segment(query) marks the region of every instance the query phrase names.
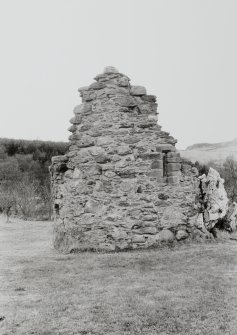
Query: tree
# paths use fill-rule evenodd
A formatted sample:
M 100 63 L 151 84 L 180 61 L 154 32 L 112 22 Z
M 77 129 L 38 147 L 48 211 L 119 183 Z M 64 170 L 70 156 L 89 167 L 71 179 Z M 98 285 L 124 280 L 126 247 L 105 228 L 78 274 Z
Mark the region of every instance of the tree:
M 39 186 L 39 182 L 36 180 L 31 180 L 26 174 L 21 180 L 17 181 L 14 185 L 14 190 L 17 208 L 19 209 L 22 214 L 24 219 L 30 218 L 34 217 L 34 215 L 37 209 L 37 203 L 39 202 L 40 198 L 38 192 Z
M 197 169 L 199 171 L 199 175 L 201 175 L 206 174 L 207 176 L 210 167 L 210 163 L 208 164 L 202 164 L 197 161 L 194 164 L 194 165 Z
M 229 198 L 232 203 L 237 201 L 237 162 L 232 156 L 228 156 L 230 157 L 227 157 L 222 166 L 220 169 L 220 173 L 221 175 L 225 180 L 225 187 Z
M 7 217 L 7 222 L 11 221 L 10 220 L 10 216 L 12 212 L 12 211 L 15 207 L 16 203 L 16 199 L 15 194 L 11 188 L 7 186 L 7 187 L 5 186 L 0 188 L 0 208 L 1 212 L 5 214 Z

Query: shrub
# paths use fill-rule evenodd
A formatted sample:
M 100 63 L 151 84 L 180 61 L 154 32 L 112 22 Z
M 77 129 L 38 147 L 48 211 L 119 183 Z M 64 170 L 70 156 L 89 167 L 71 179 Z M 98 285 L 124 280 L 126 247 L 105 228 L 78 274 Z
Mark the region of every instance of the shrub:
M 8 139 L 0 139 L 0 210 L 8 215 L 8 219 L 11 214 L 22 215 L 25 219 L 30 218 L 39 218 L 50 219 L 52 210 L 50 186 L 49 167 L 51 163 L 51 157 L 64 154 L 68 147 L 68 143 L 60 142 L 32 141 Z

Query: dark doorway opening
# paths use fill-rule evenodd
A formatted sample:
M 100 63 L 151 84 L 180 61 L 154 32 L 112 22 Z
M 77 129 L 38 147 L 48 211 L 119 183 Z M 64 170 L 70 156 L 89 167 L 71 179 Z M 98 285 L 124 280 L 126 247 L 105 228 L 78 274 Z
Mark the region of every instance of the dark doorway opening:
M 54 205 L 55 211 L 56 216 L 59 216 L 59 204 L 56 204 Z
M 169 151 L 170 150 L 164 150 L 162 151 L 163 157 L 162 156 L 163 160 L 163 177 L 167 177 L 167 162 L 168 164 L 167 159 L 167 155 Z

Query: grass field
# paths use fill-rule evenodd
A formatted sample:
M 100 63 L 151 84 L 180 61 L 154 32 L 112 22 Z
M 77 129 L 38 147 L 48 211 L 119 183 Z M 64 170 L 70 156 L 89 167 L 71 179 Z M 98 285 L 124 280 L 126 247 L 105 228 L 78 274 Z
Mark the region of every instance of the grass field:
M 183 245 L 178 248 L 105 254 L 87 253 L 64 255 L 57 253 L 51 246 L 52 223 L 46 222 L 27 222 L 16 220 L 6 224 L 1 218 L 0 227 L 0 335 L 18 334 L 33 334 L 48 335 L 57 334 L 74 335 L 145 334 L 210 335 L 237 334 L 237 242 L 233 241 L 208 244 Z

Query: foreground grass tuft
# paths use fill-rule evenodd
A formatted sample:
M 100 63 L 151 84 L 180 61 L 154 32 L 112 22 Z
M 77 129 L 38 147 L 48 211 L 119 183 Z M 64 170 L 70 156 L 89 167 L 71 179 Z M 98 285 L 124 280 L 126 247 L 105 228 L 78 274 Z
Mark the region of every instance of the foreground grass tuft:
M 15 221 L 9 224 L 1 222 L 0 249 L 1 282 L 0 301 L 0 333 L 5 335 L 16 334 L 27 334 L 52 335 L 61 334 L 73 335 L 143 334 L 210 335 L 237 334 L 237 258 L 237 241 L 231 241 L 223 243 L 183 245 L 179 248 L 107 254 L 87 252 L 80 254 L 61 255 L 51 248 L 51 223 L 43 222 L 23 222 Z

